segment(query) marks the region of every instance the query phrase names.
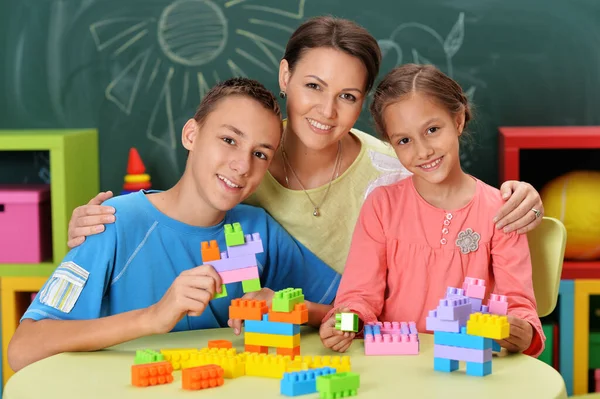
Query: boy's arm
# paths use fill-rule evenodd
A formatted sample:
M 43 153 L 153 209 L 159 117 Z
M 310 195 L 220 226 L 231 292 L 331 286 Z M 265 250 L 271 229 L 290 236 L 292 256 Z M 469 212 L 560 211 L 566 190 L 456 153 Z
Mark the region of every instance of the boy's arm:
M 495 283 L 494 293 L 507 296 L 508 304 L 508 314 L 529 322 L 533 328 L 533 337 L 530 346 L 523 353 L 537 357 L 543 351 L 545 338 L 537 312 L 532 280 L 532 268 L 528 243 L 526 235 L 513 232 L 505 234 L 502 230 L 494 229 L 494 234 L 492 238 L 491 258 Z
M 335 300 L 334 309 L 328 312 L 324 319 L 329 319 L 335 312 L 337 308 L 346 308 L 359 315 L 363 322 L 372 322 L 377 320 L 383 308 L 384 302 L 384 295 L 387 284 L 387 271 L 386 240 L 383 222 L 383 215 L 390 215 L 391 211 L 386 191 L 382 189 L 378 189 L 369 195 L 363 205 L 355 228 L 349 253 L 338 292 Z

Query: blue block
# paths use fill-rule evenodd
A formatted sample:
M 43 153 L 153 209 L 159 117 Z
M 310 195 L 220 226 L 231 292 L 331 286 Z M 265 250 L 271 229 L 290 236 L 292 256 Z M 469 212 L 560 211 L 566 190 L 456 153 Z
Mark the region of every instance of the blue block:
M 380 328 L 381 327 L 377 325 L 373 326 L 369 325 L 365 325 L 364 328 L 364 335 L 381 335 Z
M 466 362 L 466 374 L 473 376 L 480 376 L 482 377 L 491 374 L 492 370 L 492 362 L 490 361 L 488 362 L 482 363 L 470 362 Z
M 455 333 L 439 331 L 434 331 L 434 344 L 459 347 L 465 348 L 482 350 L 491 349 L 493 345 L 493 340 L 489 338 L 485 338 L 466 334 L 466 328 L 461 328 L 461 333 Z
M 245 320 L 244 324 L 245 332 L 272 334 L 290 336 L 296 335 L 300 333 L 300 326 L 295 324 L 279 322 L 274 322 L 268 321 L 268 314 L 265 314 L 262 321 L 252 320 Z
M 434 371 L 451 372 L 457 370 L 459 366 L 459 362 L 457 360 L 453 360 L 440 358 L 434 358 Z
M 336 370 L 329 367 L 320 368 L 289 373 L 285 373 L 280 384 L 280 394 L 288 396 L 296 396 L 309 394 L 317 392 L 316 385 L 316 378 L 323 375 L 336 374 Z
M 492 351 L 495 352 L 499 352 L 501 351 L 501 347 L 496 341 L 492 340 Z

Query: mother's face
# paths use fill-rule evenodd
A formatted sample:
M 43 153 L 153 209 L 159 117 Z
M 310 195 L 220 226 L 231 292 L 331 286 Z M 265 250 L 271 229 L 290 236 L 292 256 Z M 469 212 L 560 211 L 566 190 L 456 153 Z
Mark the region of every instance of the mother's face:
M 362 62 L 357 58 L 339 50 L 331 48 L 317 48 L 308 50 L 302 55 L 291 72 L 287 60 L 281 60 L 279 77 L 280 87 L 287 95 L 287 111 L 288 123 L 303 144 L 312 149 L 317 150 L 328 147 L 340 140 L 354 125 L 360 114 L 363 102 L 366 96 L 365 88 L 367 80 L 367 70 Z

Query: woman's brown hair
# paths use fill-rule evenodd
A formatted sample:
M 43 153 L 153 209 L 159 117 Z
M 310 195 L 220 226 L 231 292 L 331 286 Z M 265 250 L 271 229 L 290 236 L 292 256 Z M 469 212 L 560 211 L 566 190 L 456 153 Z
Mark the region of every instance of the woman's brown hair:
M 370 109 L 378 132 L 384 139 L 389 140 L 386 130 L 383 114 L 387 106 L 398 101 L 404 96 L 416 92 L 426 94 L 443 106 L 453 115 L 463 110 L 465 114 L 465 128 L 471 117 L 471 108 L 467 98 L 460 85 L 434 66 L 429 65 L 405 64 L 394 69 L 387 74 L 379 84 L 374 94 Z
M 381 51 L 375 38 L 365 29 L 352 21 L 328 16 L 310 18 L 297 28 L 288 41 L 283 58 L 287 61 L 291 72 L 302 56 L 309 49 L 326 47 L 339 50 L 359 59 L 367 69 L 367 83 L 365 89 L 367 93 L 372 87 L 379 71 L 381 60 Z

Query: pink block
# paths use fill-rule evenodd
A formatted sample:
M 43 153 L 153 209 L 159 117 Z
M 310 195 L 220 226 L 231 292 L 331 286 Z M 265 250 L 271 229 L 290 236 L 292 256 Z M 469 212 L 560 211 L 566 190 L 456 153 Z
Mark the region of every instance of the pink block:
M 434 345 L 434 358 L 440 358 L 460 361 L 471 362 L 484 363 L 492 360 L 492 348 L 484 350 L 465 348 L 443 345 Z
M 254 255 L 258 253 L 262 253 L 264 250 L 262 241 L 259 233 L 255 233 L 251 235 L 245 235 L 245 242 L 244 244 L 231 247 L 227 247 L 228 255 L 231 258 L 247 255 Z
M 365 324 L 372 326 L 379 326 L 381 334 L 416 334 L 417 332 L 416 323 L 412 321 L 408 322 L 370 322 Z
M 52 243 L 50 197 L 50 190 L 49 185 L 0 185 L 0 263 L 38 263 L 52 260 Z
M 485 293 L 486 289 L 485 284 L 485 280 L 468 277 L 466 277 L 463 285 L 463 289 L 465 290 L 467 297 L 471 297 L 481 299 L 485 298 Z
M 247 280 L 259 278 L 259 274 L 257 265 L 252 267 L 221 272 L 218 273 L 221 277 L 223 284 L 227 284 Z
M 508 309 L 508 304 L 507 297 L 503 295 L 491 294 L 488 304 L 489 309 L 489 313 L 499 315 L 507 315 Z
M 382 335 L 379 334 L 375 335 L 368 335 L 364 337 L 365 351 L 365 355 L 417 355 L 419 352 L 419 343 L 417 334 L 412 334 L 408 335 L 404 334 L 384 334 Z
M 221 259 L 207 262 L 207 264 L 212 265 L 214 269 L 218 272 L 232 271 L 233 270 L 248 268 L 253 266 L 257 266 L 257 262 L 255 254 L 231 258 L 229 258 L 227 252 L 221 252 Z

